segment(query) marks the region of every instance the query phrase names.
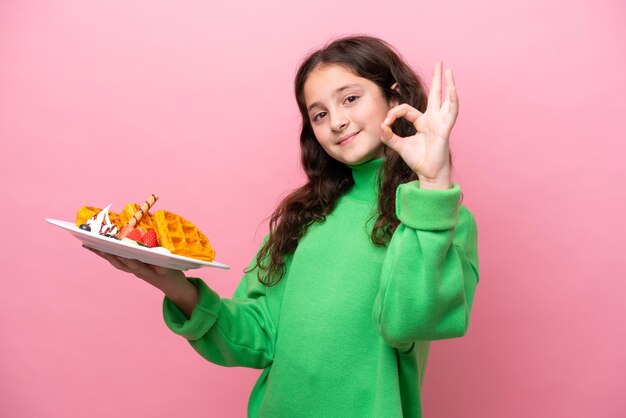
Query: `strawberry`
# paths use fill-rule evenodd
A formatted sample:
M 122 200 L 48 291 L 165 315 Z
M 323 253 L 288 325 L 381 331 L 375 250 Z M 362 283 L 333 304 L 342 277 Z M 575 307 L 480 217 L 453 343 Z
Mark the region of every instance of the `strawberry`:
M 153 229 L 149 229 L 148 232 L 143 235 L 139 241 L 145 245 L 150 248 L 159 246 L 159 244 L 157 238 L 156 233 Z
M 121 239 L 125 238 L 128 234 L 130 232 L 135 228 L 130 227 L 130 225 L 126 225 L 116 234 L 117 238 Z
M 128 238 L 132 240 L 138 241 L 141 237 L 147 231 L 143 230 L 145 229 L 132 227 L 129 225 L 125 225 L 117 235 L 117 238 L 121 239 L 126 238 Z
M 126 238 L 137 241 L 141 241 L 140 240 L 142 236 L 142 232 L 140 229 L 136 228 L 133 228 L 126 236 Z

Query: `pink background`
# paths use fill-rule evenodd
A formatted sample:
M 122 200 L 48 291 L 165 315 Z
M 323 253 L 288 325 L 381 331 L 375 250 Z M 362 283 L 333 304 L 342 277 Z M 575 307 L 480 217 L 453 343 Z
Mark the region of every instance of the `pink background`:
M 626 295 L 624 246 L 626 201 L 624 178 L 626 88 L 625 7 L 624 1 L 404 1 L 228 2 L 212 5 L 202 1 L 66 1 L 44 2 L 5 0 L 0 2 L 0 167 L 2 276 L 0 290 L 0 417 L 243 417 L 248 395 L 259 371 L 240 368 L 225 369 L 206 362 L 166 328 L 161 318 L 161 294 L 138 279 L 119 273 L 86 251 L 67 233 L 44 222 L 44 217 L 72 220 L 79 206 L 114 204 L 114 210 L 156 192 L 162 197 L 157 205 L 191 218 L 212 240 L 220 261 L 233 266 L 230 271 L 203 269 L 195 272 L 223 295 L 229 297 L 267 229 L 265 219 L 283 195 L 300 183 L 297 109 L 292 94 L 292 80 L 302 56 L 331 37 L 358 32 L 379 36 L 391 42 L 428 81 L 437 58 L 455 70 L 462 110 L 452 138 L 456 178 L 479 225 L 481 276 L 469 333 L 465 338 L 433 343 L 423 394 L 426 417 L 626 417 Z

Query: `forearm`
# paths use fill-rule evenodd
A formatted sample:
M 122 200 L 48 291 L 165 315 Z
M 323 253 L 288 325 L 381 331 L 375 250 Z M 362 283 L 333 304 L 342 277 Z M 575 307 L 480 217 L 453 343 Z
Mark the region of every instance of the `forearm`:
M 165 287 L 161 289 L 167 297 L 187 315 L 190 318 L 193 311 L 198 302 L 198 289 L 188 281 L 186 277 L 169 281 L 168 281 Z
M 158 275 L 147 277 L 142 277 L 143 280 L 156 287 L 162 291 L 166 297 L 172 301 L 187 317 L 191 317 L 191 314 L 198 302 L 198 291 L 196 287 L 188 281 L 184 274 L 179 272 L 162 275 Z
M 395 236 L 395 242 L 391 243 L 388 256 L 381 275 L 381 289 L 374 306 L 374 317 L 377 322 L 380 333 L 389 344 L 399 347 L 411 341 L 420 340 L 435 340 L 458 337 L 466 334 L 473 292 L 474 279 L 466 265 L 463 251 L 453 244 L 453 231 L 420 231 L 412 230 L 401 225 Z
M 186 281 L 197 288 L 198 302 L 191 316 L 186 315 L 180 307 L 167 297 L 164 298 L 163 311 L 166 324 L 173 332 L 186 338 L 194 349 L 207 360 L 223 366 L 240 366 L 258 368 L 263 368 L 270 364 L 273 358 L 276 331 L 265 300 L 265 290 L 261 284 L 253 284 L 261 293 L 254 290 L 246 292 L 245 297 L 232 299 L 222 298 L 201 280 L 196 278 L 190 278 Z M 256 271 L 249 274 L 250 279 L 256 281 Z
M 401 221 L 389 245 L 381 274 L 381 288 L 374 307 L 374 318 L 383 337 L 391 344 L 399 347 L 416 340 L 431 340 L 456 337 L 466 334 L 474 293 L 478 278 L 477 238 L 475 220 L 467 209 L 459 206 L 460 187 L 456 186 L 451 190 L 422 191 L 421 182 L 402 185 L 398 188 L 396 205 L 398 217 Z
M 438 178 L 434 178 L 430 179 L 423 176 L 418 173 L 415 174 L 418 174 L 419 184 L 419 189 L 443 190 L 447 190 L 452 187 L 452 183 L 451 178 L 449 174 L 445 174 Z
M 442 190 L 447 190 L 451 188 L 451 183 L 450 181 L 444 182 L 436 182 L 420 181 L 420 187 L 421 189 Z

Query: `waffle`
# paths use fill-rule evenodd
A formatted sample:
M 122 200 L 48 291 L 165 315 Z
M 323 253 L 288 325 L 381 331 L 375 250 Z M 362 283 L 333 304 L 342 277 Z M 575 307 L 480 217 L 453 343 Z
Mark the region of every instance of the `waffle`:
M 194 224 L 182 217 L 171 212 L 163 210 L 159 210 L 152 215 L 152 223 L 158 238 L 159 245 L 168 249 L 174 254 L 209 261 L 213 261 L 215 257 L 215 253 L 208 239 Z

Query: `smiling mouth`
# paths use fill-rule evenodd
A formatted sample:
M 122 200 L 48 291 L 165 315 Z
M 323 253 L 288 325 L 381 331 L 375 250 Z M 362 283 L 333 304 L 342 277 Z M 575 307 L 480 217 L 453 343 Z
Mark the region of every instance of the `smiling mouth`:
M 339 140 L 337 143 L 337 145 L 343 145 L 348 143 L 352 141 L 360 131 L 350 134 L 339 139 Z

